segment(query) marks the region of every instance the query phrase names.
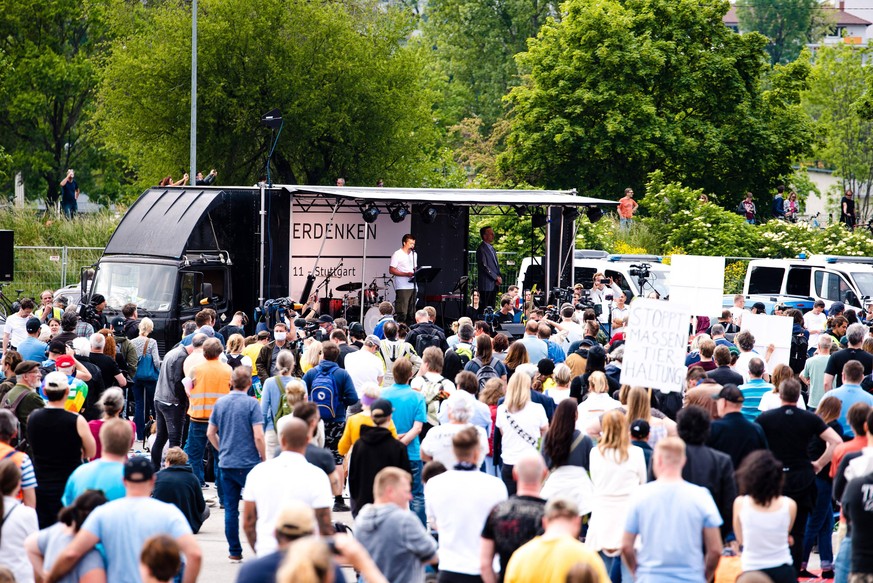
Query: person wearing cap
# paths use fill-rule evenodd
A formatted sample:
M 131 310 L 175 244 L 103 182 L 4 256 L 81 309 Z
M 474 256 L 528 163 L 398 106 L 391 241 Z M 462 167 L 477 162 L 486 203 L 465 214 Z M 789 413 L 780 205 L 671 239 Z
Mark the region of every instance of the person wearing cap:
M 30 414 L 26 424 L 28 442 L 32 452 L 37 479 L 40 485 L 37 491 L 37 512 L 41 529 L 57 522 L 57 514 L 62 506 L 61 500 L 68 478 L 84 459 L 91 459 L 96 454 L 96 443 L 84 417 L 65 410 L 69 389 L 68 377 L 62 372 L 54 371 L 45 376 L 44 389 L 47 401 L 46 405 Z
M 303 421 L 292 416 L 283 426 L 280 434 L 281 454 L 275 458 L 256 465 L 247 475 L 243 492 L 244 507 L 243 514 L 243 528 L 248 542 L 259 558 L 276 551 L 278 544 L 275 534 L 275 524 L 285 503 L 291 500 L 299 500 L 314 510 L 319 533 L 323 536 L 334 534 L 331 513 L 333 500 L 329 478 L 321 469 L 306 460 L 305 453 L 310 441 L 310 427 Z
M 241 366 L 232 371 L 230 392 L 217 400 L 212 410 L 206 435 L 212 445 L 218 452 L 218 463 L 220 471 L 216 477 L 220 482 L 225 510 L 225 534 L 229 547 L 229 560 L 242 561 L 242 548 L 239 536 L 239 504 L 246 477 L 253 467 L 265 459 L 264 418 L 257 400 L 248 397 L 247 391 L 251 385 L 251 375 L 248 367 Z
M 753 451 L 768 448 L 767 440 L 761 426 L 748 420 L 742 413 L 744 398 L 743 392 L 734 384 L 727 384 L 722 387 L 721 391 L 711 397 L 716 400 L 719 417 L 711 423 L 709 436 L 706 443 L 709 447 L 727 454 L 731 459 L 734 468 L 738 468 L 745 457 Z
M 376 383 L 370 382 L 364 385 L 360 391 L 362 409 L 361 412 L 351 415 L 347 419 L 343 434 L 337 446 L 338 451 L 341 455 L 346 456 L 345 462 L 346 468 L 348 465 L 348 455 L 351 450 L 353 445 L 359 440 L 360 436 L 361 427 L 366 426 L 372 427 L 376 425 L 371 415 L 370 408 L 373 402 L 380 398 L 382 390 Z M 392 420 L 388 427 L 394 437 L 397 438 L 397 431 Z
M 290 547 L 298 540 L 304 537 L 313 536 L 316 532 L 316 521 L 314 512 L 309 506 L 298 500 L 287 500 L 280 511 L 276 520 L 274 534 L 278 547 L 276 551 L 244 563 L 237 576 L 236 583 L 263 583 L 275 580 L 277 572 Z M 344 581 L 341 569 L 334 561 L 334 581 Z
M 363 349 L 364 341 L 367 335 L 362 324 L 359 322 L 352 322 L 349 327 L 348 333 L 350 340 L 350 345 L 357 347 L 359 349 Z
M 31 413 L 45 406 L 45 402 L 35 390 L 41 385 L 41 374 L 39 370 L 39 363 L 32 361 L 23 361 L 15 367 L 16 384 L 0 400 L 0 408 L 10 410 L 17 418 L 21 428 L 26 428 L 28 419 Z
M 76 369 L 77 361 L 74 357 L 66 354 L 56 356 L 54 362 L 56 371 L 62 373 L 67 377 L 67 381 L 69 388 L 68 396 L 64 406 L 65 410 L 75 413 L 81 412 L 87 401 L 89 394 L 91 394 L 89 385 L 78 378 Z M 43 382 L 40 391 L 41 395 L 45 397 L 45 382 Z M 92 401 L 96 404 L 96 398 Z
M 59 581 L 86 553 L 95 548 L 98 543 L 102 545 L 106 563 L 106 581 L 140 581 L 140 553 L 147 540 L 156 535 L 168 535 L 177 542 L 185 558 L 182 583 L 194 583 L 199 575 L 202 559 L 202 551 L 182 512 L 174 506 L 157 500 L 151 497 L 155 481 L 155 470 L 150 460 L 143 456 L 133 456 L 124 463 L 123 478 L 126 494 L 124 498 L 111 501 L 94 509 L 82 525 L 70 544 L 60 553 L 45 581 L 51 583 Z
M 133 431 L 129 421 L 120 419 L 111 419 L 102 424 L 99 434 L 102 449 L 101 457 L 86 464 L 81 465 L 73 471 L 67 481 L 61 501 L 64 506 L 72 504 L 78 496 L 88 490 L 101 490 L 109 501 L 125 497 L 125 491 L 123 481 L 123 468 L 133 437 Z
M 648 442 L 651 428 L 649 423 L 643 419 L 637 419 L 631 423 L 630 427 L 631 439 L 631 444 L 638 447 L 643 450 L 647 471 L 651 471 L 651 461 L 654 450 Z
M 394 436 L 389 428 L 392 424 L 393 404 L 389 401 L 380 397 L 370 405 L 370 416 L 374 424 L 373 426 L 360 426 L 360 436 L 351 451 L 349 467 L 349 487 L 352 513 L 355 517 L 366 504 L 373 502 L 373 481 L 381 469 L 388 467 L 398 467 L 411 474 L 411 467 L 406 446 Z
M 3 329 L 2 350 L 5 353 L 8 348 L 16 349 L 18 345 L 26 339 L 28 335 L 26 328 L 27 321 L 31 318 L 32 313 L 35 307 L 33 300 L 29 298 L 23 298 L 19 303 L 19 309 L 17 313 L 9 314 L 6 318 Z
M 754 314 L 761 314 L 766 315 L 766 305 L 762 302 L 754 302 L 749 313 Z
M 23 360 L 30 360 L 40 362 L 46 359 L 48 345 L 40 341 L 39 338 L 41 327 L 40 321 L 36 317 L 32 317 L 27 320 L 25 325 L 27 337 L 18 344 L 17 350 L 21 355 Z
M 222 337 L 229 339 L 232 334 L 239 334 L 245 338 L 245 327 L 248 322 L 248 317 L 246 313 L 242 311 L 236 311 L 228 324 L 222 327 L 218 332 Z
M 423 583 L 425 579 L 424 565 L 437 565 L 437 543 L 409 509 L 409 501 L 411 497 L 411 479 L 408 473 L 396 467 L 385 467 L 377 473 L 373 482 L 374 502 L 362 508 L 355 521 L 357 536 L 387 580 L 410 583 Z

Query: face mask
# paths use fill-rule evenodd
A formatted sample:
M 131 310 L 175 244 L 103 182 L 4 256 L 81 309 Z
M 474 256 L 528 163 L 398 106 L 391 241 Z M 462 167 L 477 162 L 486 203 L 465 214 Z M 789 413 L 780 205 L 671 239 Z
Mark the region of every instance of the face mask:
M 275 332 L 274 335 L 275 340 L 278 341 L 282 342 L 286 340 L 286 336 L 287 336 L 286 332 Z

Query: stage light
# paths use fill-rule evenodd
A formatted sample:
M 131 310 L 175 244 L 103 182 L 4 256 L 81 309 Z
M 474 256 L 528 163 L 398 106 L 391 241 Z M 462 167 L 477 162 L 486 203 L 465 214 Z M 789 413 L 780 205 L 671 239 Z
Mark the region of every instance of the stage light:
M 515 211 L 518 217 L 523 217 L 528 211 L 528 207 L 524 205 L 513 205 L 513 207 L 512 207 Z
M 422 207 L 421 214 L 422 220 L 424 224 L 432 224 L 436 220 L 438 213 L 437 208 L 433 205 L 428 204 Z
M 531 221 L 532 227 L 538 228 L 545 227 L 548 223 L 548 216 L 543 212 L 539 211 L 535 211 L 531 216 Z
M 591 223 L 595 223 L 603 217 L 603 211 L 596 206 L 589 206 L 586 212 L 586 216 Z
M 391 220 L 395 223 L 399 223 L 403 221 L 409 213 L 408 209 L 405 205 L 401 203 L 389 208 Z
M 376 221 L 380 213 L 380 211 L 374 203 L 370 203 L 362 212 L 363 218 L 366 223 L 372 223 Z
M 571 221 L 577 218 L 580 214 L 578 208 L 574 206 L 568 206 L 563 211 L 563 215 L 565 220 Z

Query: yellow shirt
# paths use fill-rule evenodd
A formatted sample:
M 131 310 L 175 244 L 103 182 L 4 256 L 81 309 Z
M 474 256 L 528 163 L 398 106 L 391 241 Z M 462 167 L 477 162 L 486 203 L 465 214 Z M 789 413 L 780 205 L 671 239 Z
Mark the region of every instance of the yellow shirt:
M 507 565 L 504 583 L 564 583 L 571 568 L 578 563 L 584 563 L 590 565 L 596 573 L 599 583 L 611 583 L 603 562 L 596 552 L 577 540 L 565 535 L 551 535 L 545 534 L 526 543 L 514 552 Z
M 256 362 L 257 359 L 263 346 L 260 342 L 256 342 L 244 347 L 242 351 L 242 355 L 249 357 L 252 363 L 252 375 L 255 376 L 258 374 Z
M 375 425 L 372 419 L 369 415 L 362 412 L 348 417 L 346 423 L 341 439 L 338 443 L 337 450 L 341 455 L 347 455 L 353 444 L 360 438 L 360 431 L 362 426 L 373 426 Z M 393 421 L 390 422 L 389 429 L 394 437 L 397 438 L 397 432 Z

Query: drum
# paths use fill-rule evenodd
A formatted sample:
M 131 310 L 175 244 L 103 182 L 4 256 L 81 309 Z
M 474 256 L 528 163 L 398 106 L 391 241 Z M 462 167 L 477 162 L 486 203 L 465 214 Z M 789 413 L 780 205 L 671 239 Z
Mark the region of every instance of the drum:
M 364 301 L 366 306 L 372 306 L 376 305 L 379 301 L 378 296 L 378 290 L 372 289 L 366 289 L 364 292 Z
M 348 323 L 356 322 L 360 321 L 361 311 L 360 307 L 356 305 L 348 307 L 345 317 Z
M 374 331 L 377 324 L 381 317 L 380 313 L 377 306 L 372 306 L 366 311 L 364 319 L 364 327 L 367 334 L 372 334 Z
M 323 315 L 329 315 L 335 318 L 341 316 L 343 309 L 343 303 L 342 299 L 326 298 L 322 298 L 319 302 L 319 312 Z

